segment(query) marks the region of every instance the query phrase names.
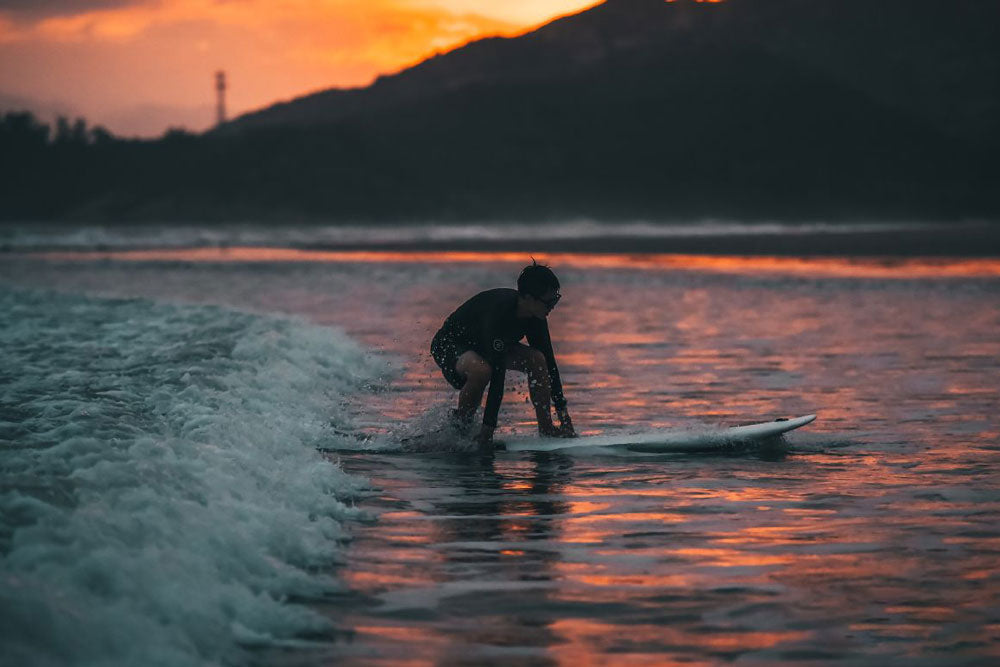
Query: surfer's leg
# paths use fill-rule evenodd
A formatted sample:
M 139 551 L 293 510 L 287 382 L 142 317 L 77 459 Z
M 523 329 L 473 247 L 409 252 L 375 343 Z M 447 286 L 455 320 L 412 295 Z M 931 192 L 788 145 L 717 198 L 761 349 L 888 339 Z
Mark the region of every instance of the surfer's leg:
M 469 350 L 459 356 L 455 365 L 455 370 L 461 375 L 465 377 L 465 382 L 460 391 L 458 405 L 458 415 L 461 420 L 470 421 L 481 403 L 484 391 L 492 376 L 492 366 L 476 352 Z
M 543 433 L 548 433 L 554 430 L 551 414 L 551 381 L 544 356 L 539 350 L 522 344 L 517 344 L 510 347 L 506 356 L 508 368 L 522 372 L 527 376 L 531 401 L 535 411 L 539 429 Z

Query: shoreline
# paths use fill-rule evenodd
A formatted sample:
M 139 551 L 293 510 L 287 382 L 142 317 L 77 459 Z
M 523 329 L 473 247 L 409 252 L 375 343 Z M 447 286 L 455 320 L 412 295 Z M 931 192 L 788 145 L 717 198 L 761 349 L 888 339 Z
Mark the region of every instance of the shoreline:
M 905 258 L 1000 258 L 1000 223 L 958 223 L 953 225 L 844 227 L 827 226 L 820 228 L 777 226 L 767 229 L 733 226 L 721 231 L 704 226 L 644 226 L 638 231 L 608 225 L 575 227 L 562 223 L 535 226 L 414 226 L 382 227 L 294 226 L 263 228 L 255 226 L 225 227 L 182 225 L 121 230 L 105 228 L 20 229 L 24 236 L 0 239 L 0 256 L 34 256 L 45 253 L 112 253 L 147 250 L 266 247 L 313 251 L 352 252 L 497 252 L 607 254 L 660 254 L 733 256 Z
M 1000 226 L 966 227 L 959 233 L 947 228 L 839 233 L 811 232 L 788 234 L 768 233 L 662 237 L 609 236 L 596 238 L 562 239 L 470 239 L 391 243 L 336 243 L 300 245 L 292 246 L 303 250 L 372 251 L 420 251 L 559 252 L 594 254 L 665 254 L 735 256 L 828 257 L 924 257 L 945 258 L 1000 257 Z

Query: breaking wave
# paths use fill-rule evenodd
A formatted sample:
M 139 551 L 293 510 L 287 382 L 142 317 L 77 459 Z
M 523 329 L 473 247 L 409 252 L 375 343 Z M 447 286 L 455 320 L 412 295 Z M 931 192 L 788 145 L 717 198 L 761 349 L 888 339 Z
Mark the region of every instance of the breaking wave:
M 303 603 L 339 588 L 329 570 L 339 557 L 342 521 L 356 515 L 350 499 L 366 486 L 317 452 L 316 443 L 334 441 L 351 427 L 340 403 L 379 373 L 380 362 L 339 332 L 294 319 L 266 317 L 219 308 L 169 305 L 142 300 L 111 300 L 14 289 L 0 292 L 0 663 L 27 665 L 90 664 L 165 665 L 243 662 L 247 646 L 275 644 L 326 631 L 327 621 Z

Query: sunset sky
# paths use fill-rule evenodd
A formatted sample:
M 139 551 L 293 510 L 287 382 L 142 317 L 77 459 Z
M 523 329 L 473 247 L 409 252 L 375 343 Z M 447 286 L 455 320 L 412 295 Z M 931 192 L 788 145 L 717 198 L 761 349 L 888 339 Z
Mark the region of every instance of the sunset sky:
M 328 87 L 366 85 L 378 74 L 395 71 L 480 36 L 517 34 L 557 16 L 598 4 L 593 0 L 0 0 L 0 109 L 31 107 L 47 118 L 55 112 L 85 116 L 90 124 L 103 124 L 117 134 L 155 135 L 174 125 L 201 131 L 214 120 L 214 71 L 225 70 L 229 80 L 228 104 L 230 116 L 280 100 Z

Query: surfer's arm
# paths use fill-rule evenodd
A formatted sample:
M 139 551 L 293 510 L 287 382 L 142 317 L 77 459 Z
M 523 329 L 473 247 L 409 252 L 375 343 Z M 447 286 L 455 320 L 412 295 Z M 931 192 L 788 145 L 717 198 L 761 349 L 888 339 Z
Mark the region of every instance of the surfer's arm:
M 551 383 L 551 392 L 552 402 L 560 416 L 565 412 L 567 402 L 564 396 L 559 370 L 555 358 L 547 323 L 540 321 L 534 331 L 529 332 L 528 339 L 529 345 L 540 351 L 544 355 Z
M 545 358 L 550 380 L 552 402 L 560 421 L 560 426 L 554 433 L 546 435 L 554 435 L 562 437 L 575 437 L 576 435 L 567 407 L 567 402 L 564 395 L 559 372 L 555 359 L 551 339 L 546 322 L 539 322 L 536 328 L 528 333 L 528 344 L 541 352 Z
M 529 345 L 540 351 L 544 355 L 550 379 L 552 401 L 564 430 L 571 434 L 575 434 L 572 425 L 567 408 L 567 402 L 564 395 L 559 371 L 556 362 L 547 323 L 541 321 L 534 331 L 529 332 L 528 339 Z

